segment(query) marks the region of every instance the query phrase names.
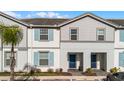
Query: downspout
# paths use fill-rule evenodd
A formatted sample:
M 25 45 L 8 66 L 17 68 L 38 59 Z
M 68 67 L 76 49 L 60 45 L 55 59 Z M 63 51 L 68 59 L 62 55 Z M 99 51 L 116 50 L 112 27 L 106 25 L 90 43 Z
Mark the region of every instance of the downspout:
M 3 45 L 2 40 L 3 42 L 3 37 L 1 35 L 1 72 L 3 72 Z M 3 35 L 3 30 L 2 33 Z

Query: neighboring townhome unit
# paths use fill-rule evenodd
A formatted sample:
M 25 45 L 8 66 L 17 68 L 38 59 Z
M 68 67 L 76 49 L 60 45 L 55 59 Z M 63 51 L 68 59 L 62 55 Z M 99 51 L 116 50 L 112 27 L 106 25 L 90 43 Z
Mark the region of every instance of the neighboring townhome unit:
M 57 69 L 62 68 L 65 72 L 69 70 L 80 70 L 84 71 L 88 68 L 100 69 L 101 70 L 108 71 L 113 67 L 120 67 L 122 71 L 123 70 L 124 70 L 124 31 L 123 23 L 124 25 L 124 20 L 106 19 L 101 18 L 93 14 L 89 13 L 84 14 L 80 16 L 76 17 L 72 19 L 56 19 L 42 18 L 22 19 L 20 20 L 12 17 L 0 12 L 0 22 L 5 23 L 3 24 L 14 25 L 12 24 L 19 25 L 23 30 L 23 32 L 24 36 L 22 41 L 18 46 L 17 45 L 15 50 L 16 60 L 16 69 L 14 70 L 18 71 L 23 70 L 23 67 L 27 64 L 34 66 L 38 68 L 42 71 L 46 71 L 49 69 L 53 69 L 54 71 Z M 0 71 L 4 71 L 9 70 L 10 60 L 10 46 L 4 46 L 2 47 L 4 48 L 0 47 Z
M 61 33 L 61 57 L 60 61 L 61 67 L 62 69 L 63 67 L 66 72 L 69 69 L 79 69 L 84 71 L 88 68 L 92 68 L 99 69 L 103 70 L 108 71 L 114 66 L 114 41 L 115 25 L 107 21 L 92 14 L 87 13 L 87 14 L 82 15 L 71 20 L 60 25 Z
M 29 26 L 27 24 L 23 22 L 18 20 L 18 19 L 12 17 L 1 12 L 0 13 L 0 22 L 1 24 L 10 25 L 18 25 L 21 29 L 22 27 L 23 37 L 23 38 L 19 45 L 18 44 L 15 48 L 15 57 L 16 63 L 15 70 L 17 71 L 22 70 L 24 66 L 28 61 L 28 54 L 27 56 L 28 52 L 28 31 L 27 33 L 28 29 L 27 27 Z M 10 69 L 10 58 L 11 52 L 10 54 L 11 48 L 11 46 L 10 45 L 6 46 L 8 45 L 3 45 L 3 46 L 2 48 L 1 40 L 0 38 L 0 71 L 9 71 Z

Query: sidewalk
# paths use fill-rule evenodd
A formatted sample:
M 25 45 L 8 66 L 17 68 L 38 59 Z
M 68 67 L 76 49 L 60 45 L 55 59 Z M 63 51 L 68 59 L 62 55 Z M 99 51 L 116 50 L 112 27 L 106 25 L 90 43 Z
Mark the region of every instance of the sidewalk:
M 35 78 L 42 80 L 40 81 L 44 81 L 57 80 L 55 81 L 59 80 L 57 81 L 61 80 L 65 81 L 63 80 L 68 81 L 100 81 L 107 76 L 39 76 Z M 8 76 L 0 76 L 0 80 L 9 80 L 10 77 Z

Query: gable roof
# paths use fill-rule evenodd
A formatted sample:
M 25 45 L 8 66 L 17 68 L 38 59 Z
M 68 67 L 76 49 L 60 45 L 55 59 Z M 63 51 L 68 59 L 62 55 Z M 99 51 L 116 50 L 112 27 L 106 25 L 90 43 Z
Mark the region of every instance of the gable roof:
M 70 20 L 68 20 L 65 22 L 59 25 L 60 27 L 71 23 L 86 17 L 88 16 L 103 23 L 104 23 L 113 27 L 116 28 L 118 26 L 116 24 L 110 21 L 108 21 L 102 18 L 95 15 L 91 13 L 86 13 L 82 15 L 81 15 Z
M 30 26 L 28 24 L 21 21 L 20 20 L 13 17 L 2 12 L 0 12 L 0 15 L 6 18 L 18 23 L 25 26 Z
M 86 13 L 82 15 L 76 17 L 72 19 L 68 19 L 56 18 L 38 18 L 24 19 L 18 19 L 6 14 L 2 12 L 0 12 L 0 15 L 6 18 L 16 22 L 22 25 L 29 27 L 53 27 L 51 28 L 55 27 L 55 28 L 57 27 L 58 28 L 71 23 L 81 19 L 88 16 L 94 19 L 106 24 L 115 28 L 124 28 L 124 19 L 104 19 L 91 13 Z

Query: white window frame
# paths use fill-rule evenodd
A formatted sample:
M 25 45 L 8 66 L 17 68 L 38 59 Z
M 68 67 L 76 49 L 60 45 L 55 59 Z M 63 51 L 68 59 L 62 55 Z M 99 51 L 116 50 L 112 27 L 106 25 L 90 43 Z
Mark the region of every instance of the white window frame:
M 96 35 L 97 41 L 105 41 L 105 36 L 106 29 L 104 28 L 97 28 L 96 31 Z M 104 38 L 103 40 L 99 40 L 99 36 L 103 36 Z M 103 34 L 97 32 L 101 30 L 102 30 L 103 32 Z
M 70 40 L 73 41 L 77 41 L 78 39 L 78 30 L 80 30 L 76 27 L 72 27 L 72 28 L 71 27 L 69 33 L 70 35 Z M 73 28 L 74 29 L 76 29 L 77 33 L 76 34 L 72 34 L 71 32 Z M 71 36 L 72 37 L 74 35 L 76 35 L 76 40 L 72 40 Z
M 6 59 L 7 61 L 6 57 L 6 53 L 10 53 L 10 58 L 11 56 L 11 51 L 4 51 L 4 67 L 10 67 L 10 65 L 6 65 Z M 16 66 L 17 64 L 17 51 L 14 52 L 15 54 Z M 9 58 L 8 60 L 10 60 Z M 11 64 L 11 63 L 10 62 L 10 64 Z
M 43 41 L 48 41 L 49 39 L 48 29 L 46 28 L 41 28 L 40 31 L 40 40 Z M 47 30 L 47 34 L 43 34 L 42 32 L 44 29 Z M 47 39 L 41 39 L 41 36 L 47 36 Z
M 42 52 L 40 50 L 39 55 L 39 64 L 38 62 L 39 66 L 49 66 L 49 52 L 45 51 L 42 51 Z M 47 53 L 48 55 L 48 59 L 47 57 L 48 63 L 47 65 L 40 65 L 40 60 L 44 59 L 40 57 L 40 55 L 41 53 Z

